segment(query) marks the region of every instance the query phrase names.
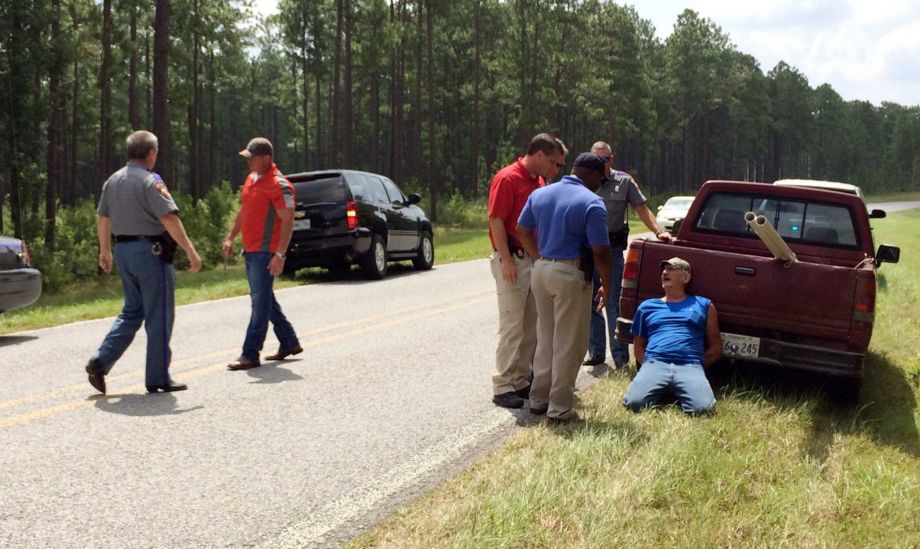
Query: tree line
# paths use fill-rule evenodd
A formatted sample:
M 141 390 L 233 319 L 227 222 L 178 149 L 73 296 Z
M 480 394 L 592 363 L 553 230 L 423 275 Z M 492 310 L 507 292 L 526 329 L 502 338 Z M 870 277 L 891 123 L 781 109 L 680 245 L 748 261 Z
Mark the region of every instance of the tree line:
M 132 129 L 151 129 L 160 139 L 159 171 L 173 190 L 196 202 L 224 180 L 238 187 L 246 167 L 236 154 L 252 136 L 263 135 L 275 142 L 277 163 L 286 173 L 338 167 L 376 171 L 425 194 L 435 220 L 440 201 L 453 196 L 481 198 L 495 169 L 512 159 L 533 134 L 547 130 L 561 137 L 573 151 L 585 150 L 598 138 L 613 143 L 618 167 L 633 172 L 645 190 L 687 193 L 712 178 L 770 181 L 787 176 L 849 181 L 871 192 L 915 188 L 920 182 L 920 107 L 844 100 L 828 83 L 813 88 L 802 73 L 784 61 L 765 72 L 753 57 L 740 51 L 718 25 L 688 9 L 679 15 L 667 39 L 656 38 L 654 27 L 631 7 L 595 0 L 279 0 L 279 13 L 266 18 L 254 12 L 249 0 L 20 0 L 0 3 L 0 230 L 55 248 L 58 212 L 97 195 L 103 180 L 123 162 L 123 140 Z

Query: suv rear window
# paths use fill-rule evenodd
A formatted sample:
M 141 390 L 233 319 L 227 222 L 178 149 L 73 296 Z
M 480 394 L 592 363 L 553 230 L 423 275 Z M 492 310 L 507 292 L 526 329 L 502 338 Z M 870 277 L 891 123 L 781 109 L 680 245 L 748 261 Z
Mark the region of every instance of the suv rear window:
M 858 247 L 857 235 L 849 209 L 840 205 L 744 194 L 713 193 L 708 198 L 695 224 L 697 230 L 744 237 L 757 238 L 744 221 L 744 214 L 749 211 L 764 215 L 785 240 L 827 246 Z
M 343 203 L 347 200 L 346 189 L 344 180 L 340 174 L 320 174 L 313 176 L 307 176 L 303 178 L 297 178 L 293 182 L 295 189 L 295 197 L 298 202 L 304 204 L 333 203 Z

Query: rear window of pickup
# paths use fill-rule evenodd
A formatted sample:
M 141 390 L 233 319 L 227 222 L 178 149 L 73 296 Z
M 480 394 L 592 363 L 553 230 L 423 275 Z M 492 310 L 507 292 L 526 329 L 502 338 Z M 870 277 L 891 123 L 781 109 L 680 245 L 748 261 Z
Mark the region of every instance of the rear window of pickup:
M 750 211 L 766 217 L 787 242 L 847 248 L 859 248 L 857 233 L 850 210 L 843 205 L 757 195 L 716 192 L 709 195 L 694 225 L 695 231 L 751 238 L 757 238 L 744 221 L 744 214 Z

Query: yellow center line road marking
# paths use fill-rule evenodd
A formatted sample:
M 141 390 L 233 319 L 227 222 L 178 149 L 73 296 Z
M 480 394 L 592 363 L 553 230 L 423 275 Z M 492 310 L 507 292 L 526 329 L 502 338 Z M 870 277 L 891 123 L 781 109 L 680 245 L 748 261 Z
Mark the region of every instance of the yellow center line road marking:
M 459 303 L 451 302 L 415 309 L 416 313 L 407 315 L 405 311 L 379 316 L 383 317 L 401 315 L 400 317 L 389 321 L 357 328 L 324 337 L 312 339 L 301 345 L 307 349 L 368 333 L 411 323 L 415 321 L 472 305 L 491 299 L 494 294 L 490 292 L 479 292 L 461 298 Z M 0 430 L 13 426 L 27 423 L 67 411 L 94 404 L 96 400 L 104 397 L 100 395 L 99 397 L 80 400 L 40 409 L 16 416 L 0 419 Z M 201 378 L 209 374 L 225 370 L 227 364 L 221 363 L 192 368 L 181 373 L 183 381 Z M 130 387 L 119 389 L 120 393 L 141 390 L 143 386 L 135 385 Z M 63 388 L 56 391 L 56 393 L 65 392 Z M 76 387 L 85 389 L 85 384 Z M 211 353 L 203 356 L 210 356 L 217 353 Z M 20 399 L 19 403 L 27 399 Z
M 493 292 L 474 292 L 455 299 L 437 304 L 428 304 L 423 307 L 407 308 L 395 311 L 381 313 L 376 315 L 316 328 L 302 333 L 298 333 L 298 338 L 307 339 L 316 335 L 331 331 L 379 321 L 386 318 L 415 312 L 421 310 L 493 294 Z M 0 410 L 30 404 L 41 401 L 54 399 L 72 393 L 86 390 L 87 384 L 82 383 L 74 385 L 63 387 L 9 401 L 0 402 Z M 170 369 L 173 373 L 186 373 L 178 368 L 223 356 L 231 355 L 239 349 L 235 347 L 195 356 L 172 362 Z M 106 376 L 107 384 L 116 383 L 136 376 L 143 369 L 135 368 L 116 374 Z

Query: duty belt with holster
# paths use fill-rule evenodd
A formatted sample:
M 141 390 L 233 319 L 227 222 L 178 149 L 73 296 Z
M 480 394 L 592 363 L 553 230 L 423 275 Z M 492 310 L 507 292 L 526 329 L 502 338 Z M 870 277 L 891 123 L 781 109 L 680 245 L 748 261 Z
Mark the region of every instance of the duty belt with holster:
M 151 250 L 154 255 L 162 256 L 164 262 L 169 264 L 173 263 L 178 246 L 177 242 L 171 237 L 167 231 L 159 235 L 116 235 L 115 238 L 116 243 L 128 242 L 144 240 L 152 242 L 152 246 Z
M 579 269 L 583 272 L 586 282 L 590 282 L 593 281 L 594 269 L 594 262 L 593 251 L 590 246 L 582 245 L 580 249 L 580 262 Z
M 610 245 L 619 247 L 625 249 L 628 247 L 628 242 L 629 226 L 625 224 L 622 229 L 615 231 L 610 231 L 609 234 Z
M 508 236 L 507 239 L 508 248 L 511 255 L 523 259 L 525 256 L 525 250 L 521 247 L 517 246 L 516 241 L 510 236 Z

